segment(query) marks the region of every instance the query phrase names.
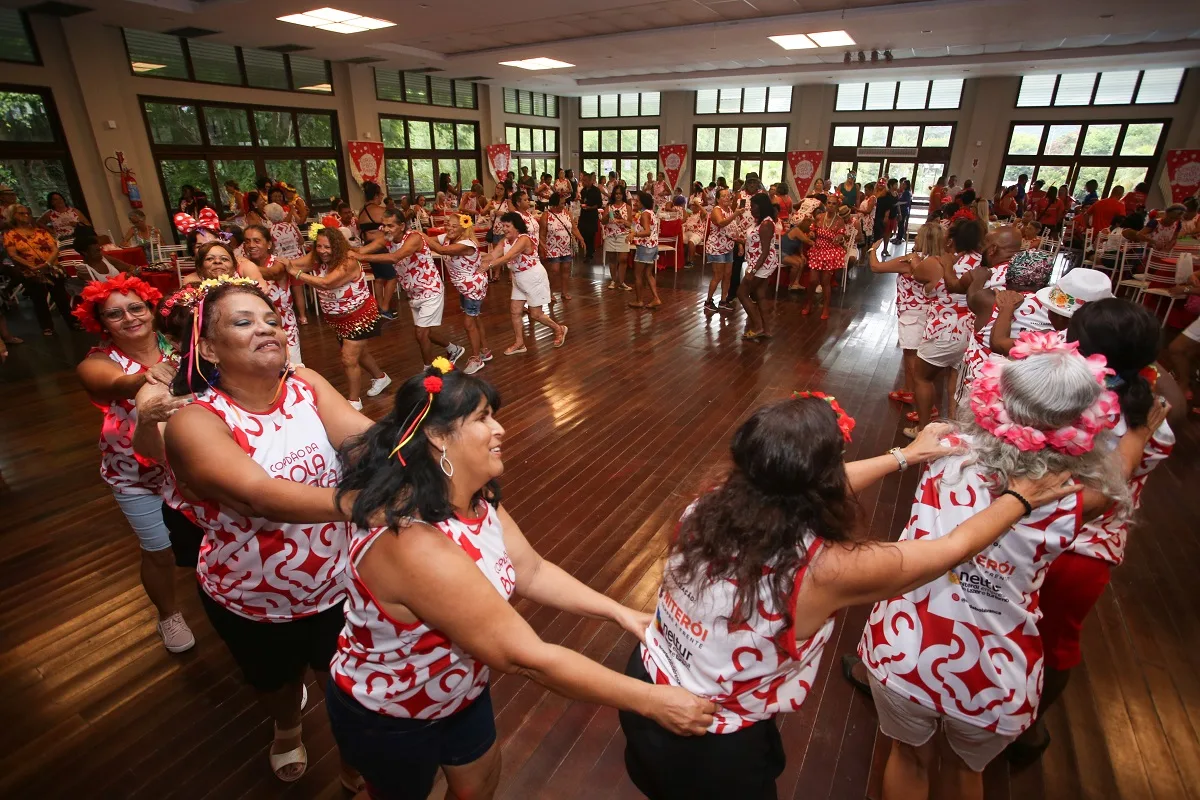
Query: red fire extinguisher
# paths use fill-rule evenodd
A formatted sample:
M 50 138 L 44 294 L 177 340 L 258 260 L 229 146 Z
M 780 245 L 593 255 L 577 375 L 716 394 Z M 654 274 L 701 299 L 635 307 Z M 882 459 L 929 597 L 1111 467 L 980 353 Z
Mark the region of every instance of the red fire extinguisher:
M 115 155 L 116 167 L 115 171 L 107 162 L 114 159 L 106 159 L 105 166 L 120 175 L 122 193 L 126 195 L 132 208 L 139 209 L 143 207 L 139 188 L 133 171 L 124 165 L 124 157 L 122 151 L 117 151 Z

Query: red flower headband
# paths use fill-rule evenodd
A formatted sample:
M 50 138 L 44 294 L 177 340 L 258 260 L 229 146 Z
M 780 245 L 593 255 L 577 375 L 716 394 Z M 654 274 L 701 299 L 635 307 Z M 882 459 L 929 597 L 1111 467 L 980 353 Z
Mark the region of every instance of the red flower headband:
M 855 420 L 841 407 L 834 397 L 821 392 L 809 392 L 793 392 L 792 399 L 804 399 L 809 398 L 822 399 L 829 403 L 837 418 L 837 424 L 846 442 L 851 442 L 851 434 L 856 424 Z
M 952 215 L 950 221 L 951 225 L 959 220 L 977 221 L 977 216 L 970 207 L 963 207 Z
M 80 302 L 72 312 L 73 316 L 78 320 L 84 329 L 91 333 L 105 335 L 105 330 L 99 321 L 96 309 L 100 306 L 114 293 L 125 294 L 135 294 L 151 307 L 163 297 L 158 290 L 139 278 L 122 273 L 104 281 L 93 281 L 88 283 L 82 291 Z
M 174 215 L 173 220 L 175 226 L 180 233 L 186 235 L 196 228 L 207 230 L 217 234 L 220 230 L 220 221 L 216 212 L 211 208 L 206 207 L 199 212 L 196 218 L 186 213 L 181 212 Z

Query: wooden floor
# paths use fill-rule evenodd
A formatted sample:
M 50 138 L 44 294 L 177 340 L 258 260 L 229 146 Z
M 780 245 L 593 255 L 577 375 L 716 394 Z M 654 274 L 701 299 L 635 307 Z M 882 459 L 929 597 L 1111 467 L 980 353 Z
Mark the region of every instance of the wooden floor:
M 183 656 L 166 654 L 154 633 L 154 614 L 138 583 L 136 541 L 99 476 L 96 446 L 100 417 L 77 386 L 72 369 L 90 343 L 84 334 L 42 339 L 25 308 L 9 322 L 26 339 L 0 371 L 0 673 L 0 797 L 338 798 L 336 755 L 318 691 L 303 718 L 311 768 L 301 781 L 287 788 L 270 774 L 265 753 L 270 727 L 199 608 L 193 576 L 180 571 L 177 584 L 198 645 Z M 891 280 L 860 272 L 827 321 L 801 316 L 795 298 L 774 303 L 775 338 L 767 344 L 740 341 L 744 321 L 704 315 L 697 271 L 663 276 L 665 306 L 655 314 L 626 309 L 630 295 L 605 291 L 599 276 L 577 268 L 570 307 L 555 313 L 572 328 L 566 347 L 554 351 L 544 328 L 525 357 L 497 357 L 480 375 L 497 384 L 504 398 L 506 504 L 540 552 L 595 588 L 635 607 L 652 608 L 668 533 L 705 474 L 723 460 L 731 433 L 754 407 L 805 387 L 831 391 L 858 420 L 850 457 L 875 455 L 900 442 L 900 410 L 885 399 L 899 374 Z M 1055 742 L 1041 766 L 1013 775 L 999 762 L 986 771 L 987 798 L 1200 798 L 1200 569 L 1200 471 L 1195 425 L 1182 432 L 1176 453 L 1150 480 L 1143 514 L 1127 557 L 1086 627 L 1084 664 L 1049 719 Z M 507 798 L 634 798 L 622 761 L 623 743 L 615 711 L 564 700 L 521 678 L 501 675 L 492 687 L 505 764 L 500 796 Z M 839 656 L 854 649 L 867 614 L 865 606 L 842 614 L 804 709 L 779 718 L 789 763 L 778 784 L 781 798 L 877 798 L 885 746 L 870 705 L 839 676 Z M 542 636 L 621 669 L 634 641 L 613 626 L 572 618 L 523 601 L 516 605 Z M 864 534 L 893 539 L 907 520 L 916 474 L 888 478 L 862 496 Z M 372 347 L 392 376 L 407 376 L 421 365 L 407 320 L 400 320 Z M 345 388 L 330 329 L 313 324 L 302 330 L 305 361 Z M 508 285 L 500 284 L 485 303 L 487 333 L 497 353 L 512 340 L 506 310 Z M 391 400 L 387 395 L 367 403 L 367 412 L 380 417 Z

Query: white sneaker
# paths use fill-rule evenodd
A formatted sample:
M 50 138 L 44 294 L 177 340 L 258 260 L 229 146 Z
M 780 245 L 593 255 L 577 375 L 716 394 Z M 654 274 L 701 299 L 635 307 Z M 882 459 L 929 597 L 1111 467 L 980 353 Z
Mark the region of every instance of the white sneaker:
M 181 653 L 190 649 L 195 645 L 195 639 L 190 629 L 184 620 L 181 613 L 177 612 L 166 619 L 159 622 L 156 627 L 157 632 L 167 650 L 172 653 Z
M 462 355 L 466 353 L 466 348 L 451 342 L 447 347 L 447 355 L 452 363 L 456 362 Z
M 352 408 L 357 411 L 361 411 L 363 407 L 361 400 L 352 400 L 348 402 Z
M 481 359 L 472 356 L 463 370 L 464 374 L 470 375 L 475 373 L 484 368 L 485 364 Z
M 382 377 L 373 379 L 367 392 L 368 397 L 374 397 L 380 394 L 392 383 L 392 379 L 385 373 Z

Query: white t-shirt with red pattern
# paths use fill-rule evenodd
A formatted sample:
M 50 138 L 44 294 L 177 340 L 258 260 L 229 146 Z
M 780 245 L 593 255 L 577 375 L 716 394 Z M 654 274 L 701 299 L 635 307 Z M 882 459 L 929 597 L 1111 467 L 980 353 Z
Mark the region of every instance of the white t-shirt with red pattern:
M 721 255 L 732 252 L 735 246 L 735 238 L 733 234 L 738 221 L 731 222 L 724 227 L 719 227 L 714 219 L 708 227 L 708 233 L 705 243 L 705 255 Z M 738 213 L 734 210 L 728 211 L 721 209 L 723 215 L 727 218 Z M 712 213 L 715 213 L 715 208 Z
M 963 358 L 961 373 L 962 396 L 965 397 L 970 385 L 978 376 L 980 368 L 992 354 L 992 332 L 998 317 L 998 309 L 994 304 L 991 314 L 982 329 L 973 331 Z M 1028 293 L 1022 303 L 1015 309 L 1010 330 L 1011 337 L 1015 339 L 1024 331 L 1045 332 L 1053 329 L 1048 316 L 1048 311 L 1034 293 Z
M 315 289 L 322 313 L 339 317 L 346 316 L 360 309 L 371 296 L 371 291 L 365 275 L 359 265 L 356 278 L 341 286 L 329 289 L 319 288 Z M 314 259 L 313 274 L 319 277 L 325 277 L 330 270 L 327 266 Z
M 930 302 L 927 322 L 923 337 L 927 340 L 940 340 L 961 341 L 970 334 L 973 317 L 968 306 L 966 294 L 951 294 L 947 289 L 944 280 L 939 280 L 936 286 L 936 293 Z M 953 266 L 956 277 L 960 278 L 982 264 L 982 257 L 980 253 L 970 252 L 961 255 Z
M 540 242 L 540 221 L 537 216 L 528 212 L 518 212 L 526 224 L 527 234 L 533 242 L 536 248 Z
M 115 400 L 106 406 L 96 404 L 104 413 L 99 443 L 101 457 L 100 474 L 115 492 L 132 495 L 159 494 L 164 478 L 164 468 L 158 464 L 139 458 L 133 450 L 132 439 L 137 423 L 137 408 L 132 398 Z M 125 375 L 135 375 L 148 370 L 150 365 L 143 365 L 124 353 L 111 342 L 107 341 L 89 351 L 88 356 L 101 353 L 117 364 Z
M 629 233 L 630 211 L 628 204 L 622 203 L 620 204 L 610 204 L 604 217 L 603 233 L 605 237 L 622 236 Z
M 558 258 L 573 256 L 572 237 L 572 223 L 569 213 L 565 212 L 556 213 L 546 210 L 547 222 L 546 258 Z
M 510 242 L 507 238 L 502 240 L 502 255 L 506 255 L 512 247 L 524 237 L 530 241 L 531 246 L 523 253 L 515 257 L 505 265 L 514 272 L 522 272 L 542 265 L 536 249 L 536 243 L 525 234 L 521 234 L 514 240 Z
M 640 236 L 632 235 L 632 232 L 637 230 L 642 220 L 635 218 L 631 230 L 631 240 L 634 246 L 643 247 L 657 248 L 659 243 L 660 225 L 660 221 L 657 215 L 650 211 L 644 211 L 638 212 L 638 217 L 649 213 L 651 221 L 649 233 L 647 236 Z
M 458 256 L 447 256 L 448 278 L 461 295 L 470 299 L 481 300 L 485 298 L 488 285 L 487 275 L 477 272 L 481 259 L 476 242 L 471 238 L 447 243 L 447 234 L 442 234 L 436 239 L 441 245 L 456 244 L 467 246 L 470 250 L 469 254 Z
M 898 314 L 908 311 L 926 309 L 930 306 L 931 300 L 925 295 L 923 282 L 912 276 L 905 274 L 898 274 L 896 286 L 896 305 Z M 927 254 L 913 253 L 920 261 L 928 257 Z
M 280 222 L 272 224 L 270 229 L 274 254 L 278 256 L 291 259 L 300 257 L 304 255 L 303 241 L 301 233 L 297 225 L 292 222 Z
M 768 220 L 771 224 L 770 228 L 771 232 L 766 242 L 762 241 L 760 229 L 756 226 L 749 234 L 747 238 L 746 257 L 746 270 L 754 270 L 765 246 L 767 250 L 767 257 L 763 264 L 762 270 L 773 271 L 779 266 L 779 251 L 776 245 L 775 224 L 773 220 Z
M 1023 518 L 984 551 L 929 583 L 873 607 L 857 651 L 869 671 L 887 689 L 943 715 L 1004 736 L 1016 736 L 1031 725 L 1036 715 L 1042 687 L 1043 653 L 1037 624 L 1041 617 L 1037 596 L 1050 563 L 1070 547 L 1082 530 L 1081 497 L 1078 491 Z M 901 541 L 940 538 L 990 505 L 994 498 L 977 466 L 968 464 L 969 454 L 946 457 L 926 466 L 919 482 L 909 522 L 900 536 Z M 956 435 L 947 438 L 948 443 L 958 443 Z
M 234 613 L 252 620 L 270 622 L 287 621 L 327 610 L 344 599 L 349 530 L 346 522 L 306 523 L 284 523 L 246 516 L 212 502 L 192 503 L 197 523 L 204 531 L 197 567 L 197 577 L 205 594 Z M 244 409 L 219 390 L 211 389 L 199 394 L 194 404 L 211 411 L 229 427 L 238 446 L 273 478 L 325 488 L 337 487 L 341 463 L 320 419 L 314 389 L 300 377 L 288 376 L 280 399 L 269 412 L 257 413 Z
M 285 332 L 289 348 L 293 350 L 299 347 L 299 328 L 295 312 L 291 290 L 291 277 L 285 273 L 277 279 L 264 281 L 267 285 L 267 296 L 279 317 L 281 325 Z M 269 257 L 265 268 L 270 269 L 275 260 L 275 255 Z
M 1085 524 L 1083 532 L 1068 549 L 1074 553 L 1089 556 L 1119 567 L 1124 560 L 1126 541 L 1130 520 L 1118 521 L 1111 509 L 1099 517 Z M 1165 460 L 1172 451 L 1177 438 L 1165 420 L 1155 431 L 1145 446 L 1140 461 L 1132 473 L 1130 481 L 1134 510 L 1140 507 L 1142 494 L 1149 475 L 1161 461 Z M 1123 415 L 1112 433 L 1118 438 L 1122 436 L 1129 430 Z
M 706 584 L 698 595 L 692 587 L 681 587 L 666 579 L 661 587 L 654 620 L 646 632 L 641 652 L 643 664 L 654 683 L 680 686 L 697 695 L 710 699 L 719 706 L 708 732 L 718 734 L 731 733 L 780 713 L 799 710 L 816 677 L 823 648 L 832 634 L 834 619 L 830 617 L 814 635 L 797 643 L 791 631 L 783 631 L 783 615 L 769 603 L 765 580 L 755 616 L 745 623 L 734 626 L 727 621 L 733 612 L 737 587 L 731 579 Z M 808 563 L 817 555 L 822 540 L 810 536 L 805 538 Z M 808 566 L 797 571 L 792 596 L 793 602 Z M 668 562 L 667 575 L 676 561 Z
M 386 245 L 390 253 L 400 249 L 409 238 L 415 236 L 420 238 L 420 249 L 412 255 L 401 260 L 396 266 L 400 284 L 411 302 L 419 302 L 437 297 L 444 293 L 444 287 L 439 269 L 428 246 L 420 233 L 409 232 L 401 242 Z
M 330 670 L 335 684 L 364 707 L 379 714 L 406 719 L 443 719 L 461 710 L 482 693 L 489 683 L 489 668 L 458 647 L 441 632 L 421 622 L 404 623 L 387 616 L 357 573 L 357 563 L 381 535 L 397 535 L 384 528 L 354 531 L 350 560 L 349 600 L 345 610 L 346 620 Z M 497 511 L 488 504 L 482 517 L 473 520 L 455 516 L 435 526 L 469 556 L 501 596 L 509 600 L 515 591 L 516 573 L 503 541 L 503 529 Z

